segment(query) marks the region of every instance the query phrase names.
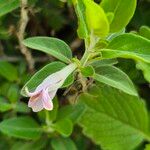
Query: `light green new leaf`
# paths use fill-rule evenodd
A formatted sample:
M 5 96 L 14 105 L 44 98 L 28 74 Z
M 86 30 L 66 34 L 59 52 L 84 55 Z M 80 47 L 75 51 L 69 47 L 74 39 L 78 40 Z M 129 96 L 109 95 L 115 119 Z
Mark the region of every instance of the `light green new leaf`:
M 53 149 L 54 150 L 77 150 L 77 148 L 74 142 L 69 138 L 64 138 L 60 137 L 58 138 L 53 138 L 51 141 L 51 145 Z
M 116 32 L 124 28 L 129 22 L 133 16 L 134 13 L 136 8 L 136 0 L 101 0 L 103 1 L 99 4 L 104 8 L 105 12 L 110 13 L 114 13 L 114 16 L 112 21 L 110 25 L 110 32 Z
M 89 33 L 86 21 L 85 12 L 85 6 L 82 0 L 75 0 L 74 5 L 75 9 L 78 19 L 78 30 L 77 31 L 80 38 L 84 39 L 88 37 L 89 35 Z
M 96 68 L 95 67 L 95 72 L 96 72 L 94 76 L 92 77 L 96 80 L 105 84 L 107 84 L 118 89 L 124 91 L 122 92 L 128 93 L 128 94 L 137 96 L 138 95 L 136 90 L 131 80 L 130 79 L 124 72 L 117 68 L 113 66 L 106 65 L 104 66 L 100 66 Z
M 20 117 L 16 118 L 13 118 L 5 120 L 0 123 L 0 131 L 7 135 L 19 138 L 26 139 L 36 139 L 40 137 L 42 132 L 39 126 L 32 118 L 28 117 Z
M 24 86 L 21 91 L 21 93 L 23 96 L 27 96 L 26 93 L 25 88 L 28 87 L 29 91 L 34 91 L 39 84 L 47 77 L 51 74 L 56 72 L 60 70 L 66 66 L 64 63 L 58 62 L 53 62 L 49 64 L 44 67 L 40 70 L 34 75 L 31 78 Z M 73 75 L 70 75 L 66 80 L 63 86 L 64 87 L 69 86 L 73 81 L 74 80 Z
M 138 67 L 136 68 L 143 71 L 144 77 L 149 83 L 150 81 L 150 63 L 146 63 L 139 61 L 135 63 L 137 63 L 136 67 Z
M 114 14 L 115 13 L 109 12 L 105 15 L 107 15 L 107 18 L 109 22 L 109 24 L 113 21 L 114 15 Z
M 9 63 L 4 61 L 0 61 L 0 76 L 4 77 L 5 78 L 10 81 L 16 81 L 18 78 L 18 74 L 17 70 L 13 65 Z
M 87 106 L 87 110 L 83 115 L 79 121 L 79 124 L 83 129 L 84 134 L 90 138 L 97 144 L 101 145 L 102 149 L 107 150 L 132 150 L 146 138 L 150 139 L 150 137 L 148 134 L 148 116 L 147 111 L 144 104 L 142 100 L 137 97 L 125 94 L 113 88 L 106 86 L 103 85 L 100 87 L 93 86 L 89 92 L 90 93 L 86 93 L 82 94 L 79 98 L 79 101 Z
M 115 38 L 110 42 L 106 48 L 107 49 L 102 49 L 101 52 L 103 58 L 115 58 L 119 57 L 126 58 L 130 58 L 136 60 L 144 61 L 145 62 L 149 62 L 150 64 L 150 40 L 147 39 L 137 35 L 131 34 L 123 34 Z
M 34 37 L 25 39 L 23 42 L 24 45 L 30 48 L 44 52 L 53 56 L 62 61 L 66 63 L 69 63 L 71 58 L 72 58 L 72 54 L 71 50 L 67 44 L 63 41 L 59 39 L 50 37 L 44 37 L 40 36 L 42 37 Z
M 20 1 L 18 0 L 0 0 L 0 17 L 14 10 L 20 6 Z
M 86 16 L 86 20 L 88 27 L 90 31 L 90 32 L 94 32 L 94 34 L 100 37 L 104 37 L 108 34 L 109 30 L 109 23 L 107 19 L 107 17 L 104 11 L 101 7 L 102 6 L 100 6 L 93 1 L 91 0 L 83 0 L 86 8 L 85 10 L 86 10 L 85 12 Z
M 71 132 L 72 134 L 73 129 L 73 125 L 71 120 L 67 118 L 59 120 L 57 122 L 52 125 L 52 126 L 55 130 L 61 134 L 66 137 L 70 136 Z

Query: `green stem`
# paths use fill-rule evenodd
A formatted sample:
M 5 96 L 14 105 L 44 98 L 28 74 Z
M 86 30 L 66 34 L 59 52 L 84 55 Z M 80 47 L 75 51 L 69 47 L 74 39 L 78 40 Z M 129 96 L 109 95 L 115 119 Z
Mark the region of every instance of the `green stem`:
M 47 111 L 45 111 L 46 118 L 45 121 L 47 125 L 50 125 L 51 123 L 49 116 L 49 112 Z
M 92 49 L 94 48 L 96 43 L 97 43 L 97 40 L 94 36 L 92 31 L 90 38 L 90 41 L 87 40 L 89 39 L 85 39 L 85 52 L 81 60 L 81 65 L 84 66 L 85 66 L 88 61 L 88 60 L 90 57 Z
M 88 60 L 90 56 L 90 55 L 89 51 L 85 51 L 85 52 L 81 60 L 81 65 L 84 66 L 85 66 L 85 65 Z

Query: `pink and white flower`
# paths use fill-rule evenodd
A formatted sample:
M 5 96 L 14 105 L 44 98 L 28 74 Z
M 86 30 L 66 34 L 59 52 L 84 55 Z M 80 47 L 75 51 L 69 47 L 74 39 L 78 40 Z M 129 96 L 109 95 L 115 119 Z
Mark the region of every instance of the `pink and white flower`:
M 63 84 L 67 78 L 76 68 L 77 67 L 76 64 L 73 63 L 65 67 L 61 70 L 50 75 L 46 78 L 45 78 L 41 84 L 37 86 L 37 87 L 34 92 L 29 92 L 27 87 L 25 88 L 26 92 L 26 93 L 30 98 L 28 103 L 28 107 L 31 107 L 34 112 L 37 112 L 43 110 L 41 109 L 52 110 L 53 108 L 53 104 L 52 100 L 55 96 L 57 91 Z

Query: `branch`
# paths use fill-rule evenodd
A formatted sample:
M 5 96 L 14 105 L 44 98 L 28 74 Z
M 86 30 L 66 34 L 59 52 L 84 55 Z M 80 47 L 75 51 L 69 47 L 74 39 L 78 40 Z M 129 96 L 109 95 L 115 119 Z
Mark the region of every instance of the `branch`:
M 21 0 L 21 12 L 20 17 L 21 17 L 19 25 L 19 29 L 17 35 L 19 43 L 21 53 L 25 56 L 25 58 L 28 64 L 29 70 L 32 71 L 34 70 L 34 60 L 32 56 L 30 51 L 26 48 L 27 47 L 23 45 L 22 42 L 24 39 L 25 30 L 29 20 L 28 15 L 28 10 L 27 3 L 28 5 L 28 0 Z

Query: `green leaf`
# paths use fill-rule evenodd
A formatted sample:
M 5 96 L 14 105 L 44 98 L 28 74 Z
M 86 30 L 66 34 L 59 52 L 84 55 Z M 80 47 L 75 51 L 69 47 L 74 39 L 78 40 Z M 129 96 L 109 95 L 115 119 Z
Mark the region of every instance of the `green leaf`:
M 26 103 L 22 102 L 20 102 L 16 103 L 16 106 L 14 108 L 14 110 L 17 112 L 25 113 L 29 113 L 30 111 L 30 109 Z
M 150 144 L 146 144 L 146 146 L 144 150 L 150 150 Z
M 5 97 L 5 95 L 7 99 L 7 96 L 9 89 L 10 88 L 12 83 L 8 82 L 3 82 L 5 83 L 1 83 L 0 88 L 0 95 Z
M 16 118 L 13 118 L 5 120 L 0 123 L 0 131 L 10 136 L 11 136 L 24 139 L 36 139 L 40 137 L 42 132 L 39 126 L 32 118 L 28 117 L 20 117 Z
M 14 143 L 13 141 L 13 144 L 11 147 L 11 150 L 43 150 L 46 145 L 47 141 L 46 139 L 39 139 L 41 140 L 34 141 L 30 142 L 32 141 L 24 142 L 19 141 Z
M 140 26 L 139 34 L 144 37 L 150 40 L 150 28 L 147 26 L 142 26 L 141 28 Z
M 53 138 L 51 141 L 51 145 L 53 149 L 54 150 L 77 150 L 77 148 L 74 142 L 69 138 L 64 138 L 60 137 L 58 138 Z
M 83 68 L 81 68 L 81 72 L 84 77 L 88 77 L 93 76 L 95 72 L 93 67 L 91 66 L 87 66 Z
M 8 1 L 4 0 L 1 0 L 0 3 L 0 17 L 14 10 L 20 6 L 20 1 L 18 0 L 6 0 Z
M 130 79 L 124 72 L 117 68 L 113 66 L 105 65 L 107 66 L 102 66 L 95 68 L 95 72 L 96 72 L 94 76 L 92 77 L 96 80 L 105 84 L 107 84 L 118 89 L 124 91 L 122 92 L 128 93 L 128 94 L 137 96 L 138 95 L 136 90 L 131 80 Z
M 138 61 L 136 66 L 137 68 L 138 69 L 143 71 L 144 77 L 149 83 L 150 81 L 150 63 L 143 63 L 145 62 Z
M 117 67 L 127 74 L 132 81 L 137 85 L 145 83 L 145 81 L 142 75 L 142 72 L 137 70 L 136 67 L 136 65 L 134 61 L 130 59 L 124 59 L 120 58 L 122 59 L 118 59 L 119 64 L 118 62 Z
M 123 34 L 115 38 L 110 42 L 106 48 L 107 49 L 102 49 L 101 52 L 103 58 L 115 58 L 119 57 L 126 58 L 132 58 L 130 59 L 138 60 L 146 62 L 150 62 L 150 40 L 147 39 L 137 35 L 131 34 Z
M 117 59 L 105 59 L 101 60 L 96 60 L 89 64 L 91 65 L 95 68 L 96 67 L 105 66 L 106 65 L 110 65 L 110 66 L 114 65 L 118 63 Z
M 7 137 L 5 137 L 1 135 L 0 138 L 0 142 L 1 140 L 0 145 L 0 149 L 3 150 L 9 150 L 10 148 L 9 141 L 8 143 Z
M 30 48 L 44 52 L 53 56 L 62 61 L 66 63 L 69 63 L 71 58 L 72 58 L 72 54 L 71 50 L 67 44 L 63 41 L 59 39 L 50 37 L 44 37 L 40 36 L 42 37 L 35 37 L 29 38 L 24 40 L 23 43 L 24 45 Z
M 104 37 L 108 34 L 109 30 L 109 23 L 107 19 L 107 17 L 104 11 L 101 7 L 102 6 L 100 6 L 93 1 L 91 0 L 84 0 L 84 2 L 86 9 L 85 13 L 86 15 L 86 21 L 89 29 L 92 34 L 92 32 L 96 35 L 100 37 Z
M 0 61 L 0 76 L 4 77 L 5 78 L 10 81 L 16 81 L 18 79 L 18 75 L 17 70 L 13 65 L 9 63 L 4 61 Z
M 116 32 L 124 28 L 129 22 L 133 16 L 134 13 L 136 8 L 136 0 L 101 0 L 103 1 L 99 4 L 104 8 L 105 12 L 110 13 L 114 13 L 114 16 L 112 21 L 110 25 L 110 32 Z
M 34 75 L 31 78 L 24 86 L 21 91 L 21 93 L 23 96 L 27 96 L 25 91 L 25 87 L 28 87 L 29 91 L 34 91 L 37 86 L 47 77 L 51 74 L 56 72 L 60 70 L 66 66 L 64 63 L 58 62 L 53 62 L 49 64 L 44 67 L 40 70 Z M 73 75 L 70 75 L 66 80 L 63 86 L 64 87 L 65 87 L 71 84 L 73 81 L 74 80 Z
M 104 39 L 99 39 L 95 45 L 94 48 L 95 52 L 98 48 L 98 50 L 104 48 L 108 45 L 108 41 Z
M 70 119 L 73 123 L 74 124 L 78 121 L 85 111 L 85 109 L 84 105 L 78 104 L 74 105 L 68 105 L 63 107 L 59 109 L 57 116 L 57 120 L 60 120 L 66 118 Z
M 65 118 L 65 119 L 58 120 L 57 122 L 52 125 L 52 126 L 55 130 L 61 134 L 66 137 L 69 136 L 70 136 L 71 132 L 72 134 L 73 126 L 72 121 L 69 119 Z
M 125 28 L 121 29 L 120 31 L 113 33 L 109 34 L 109 36 L 107 38 L 108 41 L 110 41 L 116 37 L 120 35 L 125 34 Z
M 95 143 L 101 145 L 102 149 L 113 150 L 133 150 L 140 143 L 146 138 L 150 139 L 150 137 L 148 134 L 148 116 L 147 111 L 144 104 L 142 100 L 137 97 L 129 95 L 128 95 L 110 87 L 102 85 L 101 87 L 95 86 L 93 86 L 89 92 L 90 93 L 86 93 L 82 94 L 79 98 L 79 101 L 87 106 L 87 110 L 84 114 L 79 121 L 80 126 L 83 128 L 83 133 L 87 136 L 91 138 Z
M 19 85 L 14 84 L 11 84 L 8 90 L 7 97 L 8 98 L 10 102 L 14 103 L 19 100 L 19 94 L 20 90 L 18 86 Z
M 0 97 L 0 112 L 4 112 L 12 109 L 12 105 L 5 100 L 4 98 Z
M 86 21 L 85 12 L 85 6 L 82 0 L 76 0 L 76 2 L 74 4 L 75 9 L 78 19 L 78 28 L 77 33 L 78 31 L 78 36 L 83 39 L 88 37 L 89 35 L 89 33 Z
M 113 20 L 114 18 L 114 13 L 110 12 L 107 13 L 107 18 L 109 22 L 110 25 Z

